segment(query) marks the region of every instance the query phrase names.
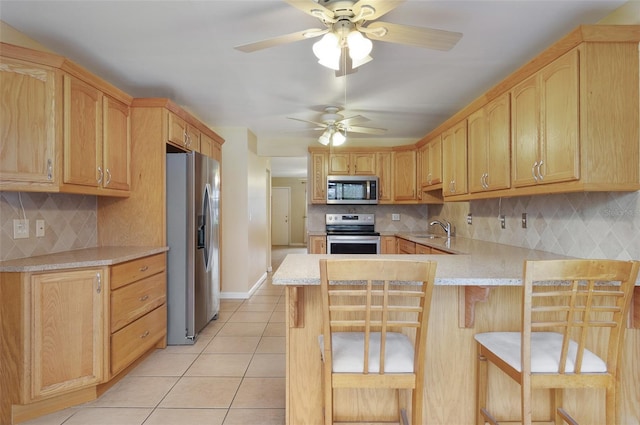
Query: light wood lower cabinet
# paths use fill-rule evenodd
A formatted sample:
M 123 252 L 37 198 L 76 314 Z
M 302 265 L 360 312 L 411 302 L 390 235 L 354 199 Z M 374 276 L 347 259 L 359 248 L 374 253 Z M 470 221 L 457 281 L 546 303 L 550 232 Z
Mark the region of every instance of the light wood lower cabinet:
M 308 252 L 311 254 L 326 254 L 327 250 L 326 243 L 326 236 L 310 236 L 308 239 Z
M 108 268 L 92 268 L 33 273 L 0 273 L 0 329 L 3 342 L 0 346 L 0 368 L 2 376 L 0 380 L 0 424 L 12 424 L 15 419 L 14 406 L 30 404 L 93 387 L 104 381 L 106 375 L 107 327 L 106 319 L 108 286 Z
M 394 236 L 381 236 L 381 254 L 396 254 L 397 252 L 397 238 Z
M 110 266 L 59 270 L 46 272 L 0 273 L 0 403 L 0 425 L 17 423 L 96 398 L 99 394 L 98 386 L 107 383 L 152 348 L 166 346 L 166 255 L 162 253 Z
M 147 351 L 157 344 L 165 345 L 166 331 L 166 254 L 158 254 L 153 256 L 138 259 L 116 265 L 111 268 L 110 317 L 110 376 L 115 376 Z

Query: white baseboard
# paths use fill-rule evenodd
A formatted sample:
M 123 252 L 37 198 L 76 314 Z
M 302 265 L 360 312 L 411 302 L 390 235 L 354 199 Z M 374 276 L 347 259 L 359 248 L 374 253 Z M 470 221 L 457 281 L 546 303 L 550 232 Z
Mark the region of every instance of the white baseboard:
M 259 287 L 267 278 L 267 274 L 265 272 L 260 278 L 253 286 L 249 291 L 245 292 L 232 292 L 220 291 L 220 299 L 247 299 L 251 297 Z

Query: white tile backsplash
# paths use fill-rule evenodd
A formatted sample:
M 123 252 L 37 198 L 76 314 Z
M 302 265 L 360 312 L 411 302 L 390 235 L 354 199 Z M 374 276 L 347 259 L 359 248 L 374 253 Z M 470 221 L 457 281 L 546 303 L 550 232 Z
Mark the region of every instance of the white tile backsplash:
M 97 246 L 97 196 L 45 193 L 13 192 L 0 192 L 0 260 L 6 260 L 40 255 L 82 248 L 93 247 Z M 30 223 L 30 236 L 26 239 L 13 239 L 13 220 L 23 218 L 23 207 L 24 214 Z M 36 219 L 45 219 L 45 237 L 35 237 Z
M 429 207 L 429 219 L 446 219 L 455 224 L 458 236 L 466 237 L 528 248 L 538 249 L 571 256 L 587 258 L 640 259 L 640 192 L 592 192 L 495 199 L 453 203 Z M 528 224 L 526 230 L 521 227 L 522 212 L 528 214 Z M 502 213 L 506 218 L 506 229 L 501 229 L 498 217 Z M 469 212 L 473 215 L 473 225 L 466 225 L 466 219 Z

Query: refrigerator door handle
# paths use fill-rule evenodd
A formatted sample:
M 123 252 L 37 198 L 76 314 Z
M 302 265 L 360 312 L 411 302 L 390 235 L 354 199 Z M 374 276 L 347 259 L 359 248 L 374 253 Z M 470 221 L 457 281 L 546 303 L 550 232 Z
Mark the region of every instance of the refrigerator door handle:
M 213 230 L 212 232 L 213 220 L 212 189 L 208 182 L 205 187 L 203 196 L 202 219 L 202 226 L 198 232 L 198 248 L 200 248 L 200 237 L 202 237 L 202 248 L 204 248 L 203 254 L 205 267 L 207 272 L 211 270 L 212 257 L 213 253 L 212 244 Z

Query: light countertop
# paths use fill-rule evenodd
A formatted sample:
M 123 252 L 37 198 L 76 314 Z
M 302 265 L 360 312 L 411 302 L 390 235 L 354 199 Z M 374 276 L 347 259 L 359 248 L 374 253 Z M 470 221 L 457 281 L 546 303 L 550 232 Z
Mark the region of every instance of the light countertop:
M 81 249 L 25 258 L 9 260 L 0 262 L 0 272 L 34 272 L 75 268 L 108 266 L 168 251 L 168 247 L 96 247 L 92 248 Z
M 520 285 L 524 260 L 542 260 L 568 258 L 564 256 L 543 251 L 523 248 L 459 237 L 430 239 L 420 239 L 421 233 L 398 233 L 396 236 L 457 254 L 458 255 L 408 255 L 402 254 L 368 255 L 357 255 L 357 258 L 395 258 L 399 256 L 403 259 L 429 259 L 437 261 L 436 285 L 487 286 L 509 286 Z M 340 258 L 353 257 L 353 255 L 299 254 L 289 254 L 273 275 L 273 284 L 294 286 L 311 285 L 319 285 L 320 281 L 318 261 L 322 258 Z

